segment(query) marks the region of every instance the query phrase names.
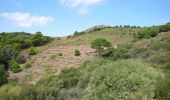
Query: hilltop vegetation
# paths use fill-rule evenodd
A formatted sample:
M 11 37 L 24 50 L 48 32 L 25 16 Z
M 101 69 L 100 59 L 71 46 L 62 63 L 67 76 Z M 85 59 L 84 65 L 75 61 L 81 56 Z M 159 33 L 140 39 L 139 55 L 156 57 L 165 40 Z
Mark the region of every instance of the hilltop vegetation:
M 74 36 L 69 36 L 66 38 L 62 38 L 53 40 L 50 45 L 45 45 L 49 48 L 44 52 L 48 52 L 48 57 L 43 55 L 35 55 L 34 47 L 31 46 L 38 46 L 47 43 L 42 41 L 44 41 L 43 36 L 38 33 L 34 35 L 31 35 L 31 37 L 36 37 L 32 41 L 36 40 L 36 43 L 32 42 L 28 51 L 33 57 L 43 57 L 44 60 L 37 64 L 38 65 L 46 64 L 46 68 L 60 68 L 54 65 L 56 61 L 62 58 L 66 58 L 67 54 L 63 52 L 66 49 L 61 49 L 64 45 L 67 49 L 71 46 L 76 46 L 81 48 L 66 51 L 72 54 L 70 57 L 71 63 L 76 58 L 86 58 L 85 53 L 92 56 L 91 58 L 85 61 L 78 67 L 70 68 L 71 66 L 61 70 L 60 74 L 57 74 L 57 72 L 47 73 L 39 80 L 34 85 L 26 83 L 20 83 L 15 80 L 4 85 L 0 87 L 0 97 L 4 100 L 106 100 L 104 99 L 110 100 L 114 99 L 123 100 L 135 100 L 139 99 L 150 100 L 154 99 L 163 100 L 168 100 L 170 96 L 170 89 L 169 85 L 170 73 L 170 62 L 170 23 L 166 23 L 168 24 L 158 26 L 146 27 L 139 27 L 126 25 L 124 26 L 106 27 L 102 27 L 95 29 L 90 29 L 90 31 L 79 32 L 75 32 Z M 12 51 L 8 59 L 11 63 L 15 71 L 18 71 L 18 65 L 15 60 L 15 59 L 18 54 L 11 50 L 6 49 L 5 51 Z M 0 84 L 7 82 L 5 71 L 6 64 L 1 63 L 0 68 Z M 32 66 L 36 68 L 34 65 L 36 61 L 32 60 L 25 63 L 25 67 L 29 70 Z M 90 52 L 85 52 L 87 48 L 82 48 L 81 45 L 86 45 L 90 46 L 95 49 L 95 52 L 89 53 Z M 54 47 L 59 47 L 59 54 Z M 12 44 L 12 48 L 14 42 L 6 44 Z M 49 38 L 48 42 L 51 41 L 51 38 Z M 66 63 L 66 59 L 62 61 Z M 52 49 L 50 55 L 50 48 Z M 21 51 L 24 48 L 20 48 Z
M 21 32 L 8 33 L 2 32 L 4 33 L 0 33 L 0 67 L 1 65 L 0 69 L 2 74 L 6 72 L 7 70 L 11 70 L 16 73 L 21 71 L 19 63 L 25 63 L 25 58 L 21 55 L 19 55 L 19 53 L 21 50 L 26 49 L 32 46 L 39 46 L 47 43 L 51 41 L 52 39 L 51 37 L 45 36 L 42 35 L 41 32 L 37 32 L 36 34 L 33 34 Z M 4 83 L 4 81 L 0 81 L 0 84 Z M 6 78 L 4 74 L 3 77 L 2 75 L 3 79 Z

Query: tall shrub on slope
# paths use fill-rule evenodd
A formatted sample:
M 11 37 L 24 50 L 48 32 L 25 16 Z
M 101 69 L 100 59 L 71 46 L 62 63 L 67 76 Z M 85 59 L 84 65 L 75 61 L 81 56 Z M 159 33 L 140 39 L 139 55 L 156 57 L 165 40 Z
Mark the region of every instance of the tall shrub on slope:
M 155 86 L 155 82 L 158 76 L 155 70 L 154 70 L 147 65 L 142 63 L 138 61 L 130 60 L 121 60 L 123 61 L 112 62 L 104 66 L 97 69 L 93 74 L 88 85 L 85 98 L 88 100 L 133 100 L 144 99 L 148 100 L 153 98 L 155 94 L 154 95 Z

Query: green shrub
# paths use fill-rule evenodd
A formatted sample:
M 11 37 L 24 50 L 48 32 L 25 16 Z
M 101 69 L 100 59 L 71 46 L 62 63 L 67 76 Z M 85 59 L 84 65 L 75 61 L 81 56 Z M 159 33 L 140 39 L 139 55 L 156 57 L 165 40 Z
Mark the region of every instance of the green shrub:
M 106 54 L 106 57 L 108 52 L 107 51 L 108 47 L 111 47 L 111 43 L 107 41 L 108 40 L 101 38 L 97 38 L 99 39 L 95 39 L 95 40 L 91 42 L 91 47 L 95 49 L 96 49 L 96 51 L 99 55 L 100 56 L 104 55 L 103 54 L 103 53 Z
M 93 41 L 92 40 L 91 47 L 97 50 L 97 52 L 100 52 L 98 53 L 102 52 L 105 47 L 111 47 L 111 43 L 107 41 L 108 40 L 101 38 L 99 38 L 97 39 Z
M 74 55 L 76 56 L 80 56 L 80 51 L 76 50 L 75 49 Z
M 60 56 L 63 56 L 63 54 L 61 53 L 57 54 Z
M 13 58 L 17 57 L 17 56 L 19 52 L 10 45 L 6 45 L 2 48 L 0 48 L 0 63 L 7 65 L 8 65 L 9 61 Z
M 0 96 L 1 100 L 59 100 L 57 99 L 58 97 L 58 93 L 59 93 L 58 89 L 52 88 L 54 89 L 45 89 L 39 90 L 35 88 L 37 87 L 30 85 L 19 85 L 7 84 L 9 85 L 5 85 L 0 88 Z
M 147 38 L 156 37 L 157 36 L 159 32 L 157 31 L 160 29 L 153 27 L 149 27 L 151 28 L 148 28 L 143 31 L 138 33 L 137 35 L 138 39 Z
M 27 61 L 24 66 L 25 68 L 29 68 L 32 67 L 32 61 Z
M 87 33 L 83 32 L 85 31 L 79 32 L 75 31 L 73 35 L 74 36 L 79 36 Z
M 149 67 L 147 67 L 149 66 L 138 61 L 130 60 L 121 60 L 123 61 L 112 62 L 105 65 L 99 68 L 93 73 L 87 88 L 85 98 L 88 100 L 132 100 L 145 99 L 143 100 L 153 99 L 154 96 L 155 84 L 157 77 L 158 76 L 156 71 Z
M 57 76 L 50 76 L 42 78 L 39 82 L 38 80 L 37 87 L 38 88 L 45 88 L 43 87 L 48 88 L 57 88 L 59 89 L 64 88 L 68 89 L 69 88 L 75 87 L 77 85 L 79 78 L 80 75 L 79 70 L 72 68 L 68 69 L 66 69 L 62 71 L 62 73 Z
M 170 23 L 165 24 L 167 25 L 162 25 L 159 30 L 159 32 L 165 32 L 170 31 Z
M 165 66 L 166 69 L 170 70 L 170 62 L 168 62 Z
M 5 72 L 5 67 L 4 66 L 0 64 L 0 86 L 5 83 L 7 82 L 7 80 Z
M 10 66 L 11 70 L 15 73 L 17 73 L 21 71 L 20 66 L 13 58 L 10 62 Z
M 121 48 L 117 49 L 114 49 L 112 56 L 112 58 L 113 60 L 126 59 L 130 58 L 130 54 L 126 53 L 128 52 L 127 49 Z
M 36 55 L 37 53 L 37 52 L 34 47 L 30 47 L 29 51 L 29 55 Z
M 59 76 L 60 82 L 62 83 L 62 87 L 64 88 L 68 88 L 75 87 L 77 84 L 79 80 L 79 76 L 80 76 L 79 70 L 72 68 L 68 69 L 66 69 L 62 71 L 62 72 Z
M 169 100 L 170 98 L 170 90 L 169 92 L 170 88 L 170 84 L 169 86 L 170 82 L 170 72 L 168 72 L 166 73 L 164 78 L 160 78 L 160 79 L 157 83 L 156 90 L 156 94 L 155 98 L 159 100 Z

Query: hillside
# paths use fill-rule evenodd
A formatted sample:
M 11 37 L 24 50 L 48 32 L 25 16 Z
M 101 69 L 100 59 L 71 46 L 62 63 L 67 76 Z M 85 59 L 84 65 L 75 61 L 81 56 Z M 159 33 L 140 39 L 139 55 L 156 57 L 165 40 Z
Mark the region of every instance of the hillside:
M 66 37 L 58 37 L 56 38 L 48 37 L 49 41 L 44 43 L 43 41 L 47 38 L 38 33 L 27 36 L 28 40 L 31 40 L 30 45 L 25 48 L 14 48 L 14 50 L 18 50 L 19 54 L 14 54 L 13 50 L 7 49 L 4 46 L 12 44 L 13 48 L 15 43 L 2 42 L 10 39 L 11 35 L 9 37 L 3 38 L 1 44 L 4 49 L 3 52 L 8 51 L 13 55 L 8 58 L 5 63 L 1 62 L 5 69 L 0 70 L 0 77 L 4 85 L 0 89 L 0 97 L 4 100 L 11 100 L 11 98 L 15 100 L 20 100 L 24 98 L 24 100 L 40 100 L 44 99 L 55 100 L 101 100 L 106 99 L 110 100 L 114 99 L 118 100 L 122 100 L 126 99 L 131 100 L 135 100 L 139 99 L 150 100 L 157 98 L 163 99 L 164 97 L 168 98 L 169 94 L 169 81 L 166 80 L 170 78 L 169 72 L 170 70 L 170 44 L 170 23 L 164 24 L 166 25 L 147 27 L 133 27 L 129 26 L 121 27 L 105 27 L 100 29 L 90 28 L 90 31 L 75 32 L 74 34 Z M 22 35 L 18 35 L 18 41 L 13 38 L 11 39 L 22 46 L 24 42 L 17 42 L 22 40 Z M 5 71 L 7 71 L 8 75 L 6 80 Z M 25 62 L 19 63 L 23 60 L 24 58 Z M 40 45 L 32 45 L 35 43 Z M 2 60 L 4 56 L 0 56 Z
M 97 38 L 104 38 L 108 40 L 110 42 L 116 45 L 130 41 L 133 39 L 134 34 L 137 34 L 138 32 L 144 30 L 141 28 L 117 28 L 111 27 L 113 28 L 107 28 L 97 31 L 95 31 L 87 32 L 79 36 L 80 35 L 76 36 L 63 38 L 65 39 L 63 40 L 58 41 L 57 45 L 90 45 L 91 42 Z
M 94 55 L 95 50 L 91 48 L 90 43 L 94 40 L 98 38 L 104 38 L 111 42 L 114 46 L 118 46 L 118 45 L 132 41 L 133 37 L 133 34 L 137 34 L 137 32 L 141 30 L 137 28 L 132 29 L 126 28 L 108 28 L 101 30 L 97 31 L 93 31 L 79 36 L 69 38 L 65 38 L 55 39 L 50 43 L 46 45 L 40 47 L 36 47 L 39 53 L 37 55 L 29 56 L 29 50 L 25 50 L 21 52 L 21 55 L 25 55 L 25 57 L 30 59 L 27 59 L 27 63 L 31 61 L 31 67 L 29 68 L 24 68 L 25 64 L 21 64 L 22 71 L 19 73 L 15 73 L 9 72 L 9 80 L 19 80 L 19 82 L 24 83 L 28 83 L 35 84 L 38 80 L 44 76 L 49 75 L 56 75 L 60 73 L 63 69 L 68 68 L 72 68 L 70 67 L 76 68 L 78 67 L 89 58 Z M 75 50 L 77 50 L 81 51 L 81 55 L 77 57 L 73 55 Z M 60 53 L 62 53 L 62 56 L 59 56 Z

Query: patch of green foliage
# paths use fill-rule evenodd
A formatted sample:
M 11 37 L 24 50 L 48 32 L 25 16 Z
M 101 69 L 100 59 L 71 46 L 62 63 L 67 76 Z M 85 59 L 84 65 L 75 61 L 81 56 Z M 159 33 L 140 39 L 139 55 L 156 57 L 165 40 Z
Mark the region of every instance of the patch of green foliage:
M 37 52 L 34 47 L 30 47 L 29 50 L 29 55 L 36 55 L 37 53 Z
M 37 84 L 37 88 L 44 88 L 45 85 L 47 88 L 53 87 L 56 88 L 67 88 L 65 89 L 71 88 L 75 86 L 76 86 L 77 83 L 79 78 L 79 71 L 77 69 L 71 68 L 69 69 L 67 69 L 63 70 L 61 74 L 57 76 L 49 76 L 40 80 Z
M 27 61 L 24 66 L 25 68 L 29 68 L 32 67 L 32 61 Z
M 81 54 L 79 50 L 75 50 L 74 55 L 76 56 L 80 56 Z
M 147 28 L 143 31 L 138 33 L 137 36 L 138 39 L 149 38 L 156 37 L 158 35 L 159 31 L 159 27 L 149 27 L 151 28 Z
M 30 85 L 23 85 L 7 84 L 9 85 L 4 85 L 4 86 L 0 88 L 0 98 L 3 100 L 56 100 L 56 99 L 58 96 L 58 90 L 56 89 L 51 89 L 39 90 L 34 87 L 36 86 Z
M 8 81 L 7 80 L 5 73 L 5 67 L 2 65 L 0 65 L 0 86 Z
M 85 34 L 87 33 L 83 31 L 81 32 L 79 32 L 75 31 L 73 35 L 74 36 L 79 36 Z
M 17 32 L 7 33 L 3 32 L 1 33 L 0 34 L 0 64 L 4 66 L 5 72 L 7 72 L 5 71 L 9 69 L 9 66 L 13 72 L 19 72 L 20 70 L 18 62 L 19 63 L 25 63 L 26 60 L 25 60 L 24 56 L 22 56 L 18 55 L 21 50 L 24 49 L 28 48 L 32 46 L 39 46 L 47 43 L 51 41 L 52 39 L 51 37 L 45 36 L 42 35 L 41 32 L 37 32 L 36 34 L 32 34 L 23 32 Z M 13 59 L 17 60 L 14 62 L 15 61 L 9 62 Z M 34 54 L 34 52 L 31 53 Z
M 124 99 L 132 100 L 141 98 L 146 99 L 152 99 L 154 96 L 155 85 L 154 85 L 156 81 L 158 76 L 156 71 L 151 68 L 147 65 L 139 61 L 129 60 L 124 60 L 122 61 L 113 62 L 106 64 L 106 65 L 99 68 L 93 73 L 87 88 L 86 97 L 87 100 L 126 100 Z
M 155 98 L 158 98 L 158 100 L 169 100 L 170 98 L 170 90 L 169 92 L 170 88 L 170 84 L 169 86 L 170 82 L 170 72 L 166 72 L 165 75 L 165 77 L 161 79 L 157 82 L 156 94 Z
M 159 30 L 159 32 L 165 32 L 170 31 L 170 22 L 166 24 L 161 26 Z
M 21 71 L 20 66 L 18 63 L 19 62 L 16 62 L 13 58 L 10 62 L 10 68 L 12 72 L 17 73 Z
M 170 33 L 168 32 L 164 33 L 159 33 L 159 35 L 153 38 L 147 39 L 143 39 L 139 41 L 133 43 L 133 46 L 129 49 L 128 50 L 128 55 L 129 53 L 132 58 L 139 58 L 144 60 L 145 61 L 150 62 L 161 65 L 161 66 L 165 66 L 170 60 L 170 53 L 169 49 L 170 47 L 169 43 L 170 37 Z
M 108 40 L 101 38 L 97 38 L 99 39 L 95 39 L 95 40 L 91 42 L 91 47 L 95 49 L 96 49 L 97 52 L 101 53 L 105 48 L 110 47 L 111 47 L 111 43 L 107 41 Z

